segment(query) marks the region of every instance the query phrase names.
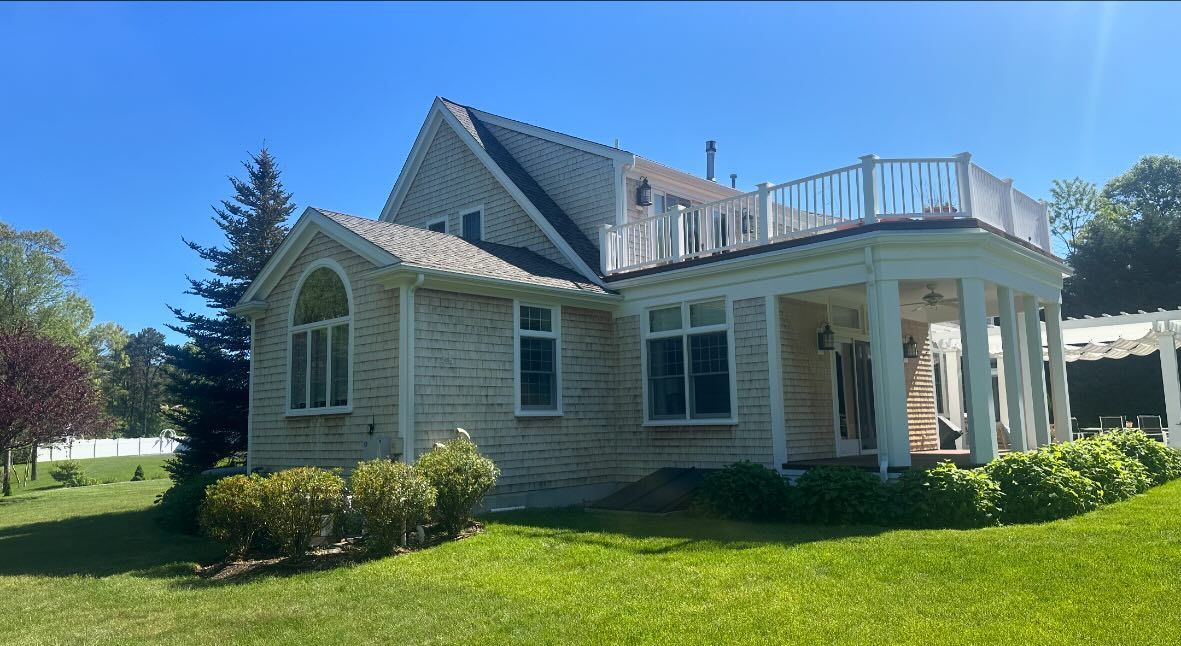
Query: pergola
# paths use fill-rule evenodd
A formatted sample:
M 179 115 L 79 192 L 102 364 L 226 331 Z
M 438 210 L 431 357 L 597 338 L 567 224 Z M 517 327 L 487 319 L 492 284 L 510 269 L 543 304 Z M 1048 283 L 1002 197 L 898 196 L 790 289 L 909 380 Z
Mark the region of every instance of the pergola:
M 1176 349 L 1181 347 L 1181 309 L 1171 310 L 1160 309 L 1154 312 L 1121 313 L 1117 315 L 1106 314 L 1098 317 L 1068 318 L 1061 322 L 1062 357 L 1066 362 L 1124 358 L 1128 356 L 1146 356 L 1159 351 L 1162 375 L 1166 409 L 1166 428 L 1174 429 L 1181 424 L 1181 379 L 1179 375 Z M 935 349 L 947 352 L 960 352 L 960 336 L 958 328 L 953 324 L 932 325 L 931 341 Z M 989 328 L 989 348 L 991 356 L 997 359 L 999 383 L 1004 388 L 1002 337 L 1001 330 L 994 326 Z M 1061 440 L 1069 438 L 1068 425 L 1056 424 L 1056 437 Z M 1181 432 L 1170 432 L 1169 437 L 1170 446 L 1181 447 Z M 1043 343 L 1043 360 L 1051 360 L 1051 355 L 1047 344 Z M 1043 322 L 1041 339 L 1047 339 Z M 1160 352 L 1161 348 L 1171 348 L 1173 352 Z

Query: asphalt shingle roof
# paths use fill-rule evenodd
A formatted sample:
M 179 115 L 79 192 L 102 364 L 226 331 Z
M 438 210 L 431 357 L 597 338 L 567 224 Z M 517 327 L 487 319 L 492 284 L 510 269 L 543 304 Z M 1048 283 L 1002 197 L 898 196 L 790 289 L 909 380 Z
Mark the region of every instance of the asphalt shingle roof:
M 440 97 L 441 101 L 501 169 L 588 267 L 598 272 L 599 254 L 597 247 L 507 150 L 484 123 L 475 116 L 469 108 Z
M 320 213 L 400 259 L 402 263 L 418 267 L 519 282 L 524 284 L 602 294 L 612 293 L 586 280 L 581 274 L 541 256 L 525 248 L 486 242 L 473 242 L 453 235 L 316 208 Z

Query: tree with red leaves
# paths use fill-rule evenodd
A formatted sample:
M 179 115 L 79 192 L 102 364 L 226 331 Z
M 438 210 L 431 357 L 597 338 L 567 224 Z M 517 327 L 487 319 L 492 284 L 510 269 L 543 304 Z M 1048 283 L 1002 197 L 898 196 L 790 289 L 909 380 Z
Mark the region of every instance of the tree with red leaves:
M 67 438 L 88 435 L 105 428 L 108 423 L 102 412 L 101 398 L 89 371 L 80 362 L 75 349 L 36 335 L 22 328 L 15 331 L 0 332 L 0 454 L 9 455 L 9 451 L 21 446 L 59 442 Z M 9 460 L 5 459 L 3 474 L 3 496 L 11 495 Z

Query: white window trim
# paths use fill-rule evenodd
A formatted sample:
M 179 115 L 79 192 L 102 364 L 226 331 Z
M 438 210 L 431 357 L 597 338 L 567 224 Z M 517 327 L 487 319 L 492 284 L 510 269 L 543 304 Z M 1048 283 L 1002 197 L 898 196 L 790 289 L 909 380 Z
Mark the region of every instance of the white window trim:
M 285 415 L 289 417 L 346 414 L 352 412 L 354 399 L 353 371 L 355 366 L 354 349 L 355 326 L 353 321 L 355 310 L 354 300 L 347 274 L 341 265 L 333 259 L 327 258 L 314 261 L 306 267 L 298 280 L 290 301 L 287 330 L 287 357 L 285 382 Z M 321 328 L 329 328 L 348 322 L 349 332 L 347 354 L 349 359 L 347 405 L 312 408 L 295 409 L 291 407 L 292 349 L 294 334 Z M 338 274 L 345 289 L 349 310 L 349 316 L 306 324 L 294 325 L 294 318 L 297 301 L 305 281 L 312 272 L 325 266 Z M 310 333 L 304 350 L 308 353 L 307 369 L 309 376 L 305 385 L 307 390 L 306 399 L 310 405 L 310 372 L 311 368 L 310 355 Z M 332 360 L 331 347 L 329 342 L 327 366 L 329 395 L 331 388 Z
M 449 226 L 448 217 L 444 215 L 427 220 L 425 224 L 425 228 L 429 230 L 431 226 L 440 223 L 444 225 L 443 233 L 450 233 Z
M 562 390 L 563 383 L 562 372 L 561 305 L 513 300 L 513 323 L 514 333 L 513 356 L 514 392 L 514 414 L 518 417 L 560 417 L 564 415 Z M 538 409 L 523 409 L 521 403 L 520 340 L 522 336 L 555 339 L 555 408 L 546 410 Z M 520 329 L 520 309 L 523 305 L 551 310 L 551 332 L 524 330 Z
M 731 426 L 739 424 L 736 370 L 733 303 L 728 295 L 718 294 L 713 296 L 684 301 L 669 302 L 644 308 L 641 314 L 641 331 L 640 348 L 641 352 L 643 427 Z M 725 330 L 727 337 L 728 370 L 731 414 L 725 418 L 691 418 L 689 397 L 690 373 L 687 339 L 689 335 L 721 331 Z M 686 417 L 682 419 L 650 419 L 648 340 L 678 336 L 684 339 L 686 399 Z M 689 305 L 718 300 L 723 300 L 727 323 L 693 328 L 689 326 Z M 650 329 L 650 311 L 677 306 L 681 307 L 682 325 L 681 329 L 652 333 Z
M 458 221 L 458 230 L 456 235 L 463 237 L 464 226 L 463 221 L 464 216 L 478 211 L 480 215 L 480 241 L 487 241 L 486 234 L 486 217 L 484 205 L 482 204 L 473 204 L 458 210 L 457 223 Z

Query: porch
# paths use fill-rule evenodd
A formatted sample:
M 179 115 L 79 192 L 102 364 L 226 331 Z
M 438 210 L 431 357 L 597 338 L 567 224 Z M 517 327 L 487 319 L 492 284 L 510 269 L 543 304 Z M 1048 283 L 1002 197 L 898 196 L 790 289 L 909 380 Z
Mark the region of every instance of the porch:
M 857 164 L 778 184 L 761 183 L 756 191 L 708 203 L 678 206 L 669 211 L 633 221 L 604 226 L 600 232 L 601 267 L 605 274 L 612 275 L 677 264 L 683 261 L 856 228 L 884 221 L 973 219 L 1049 254 L 1050 236 L 1046 205 L 1013 188 L 1013 180 L 998 178 L 971 161 L 969 152 L 951 157 L 881 159 L 874 155 L 863 156 Z

